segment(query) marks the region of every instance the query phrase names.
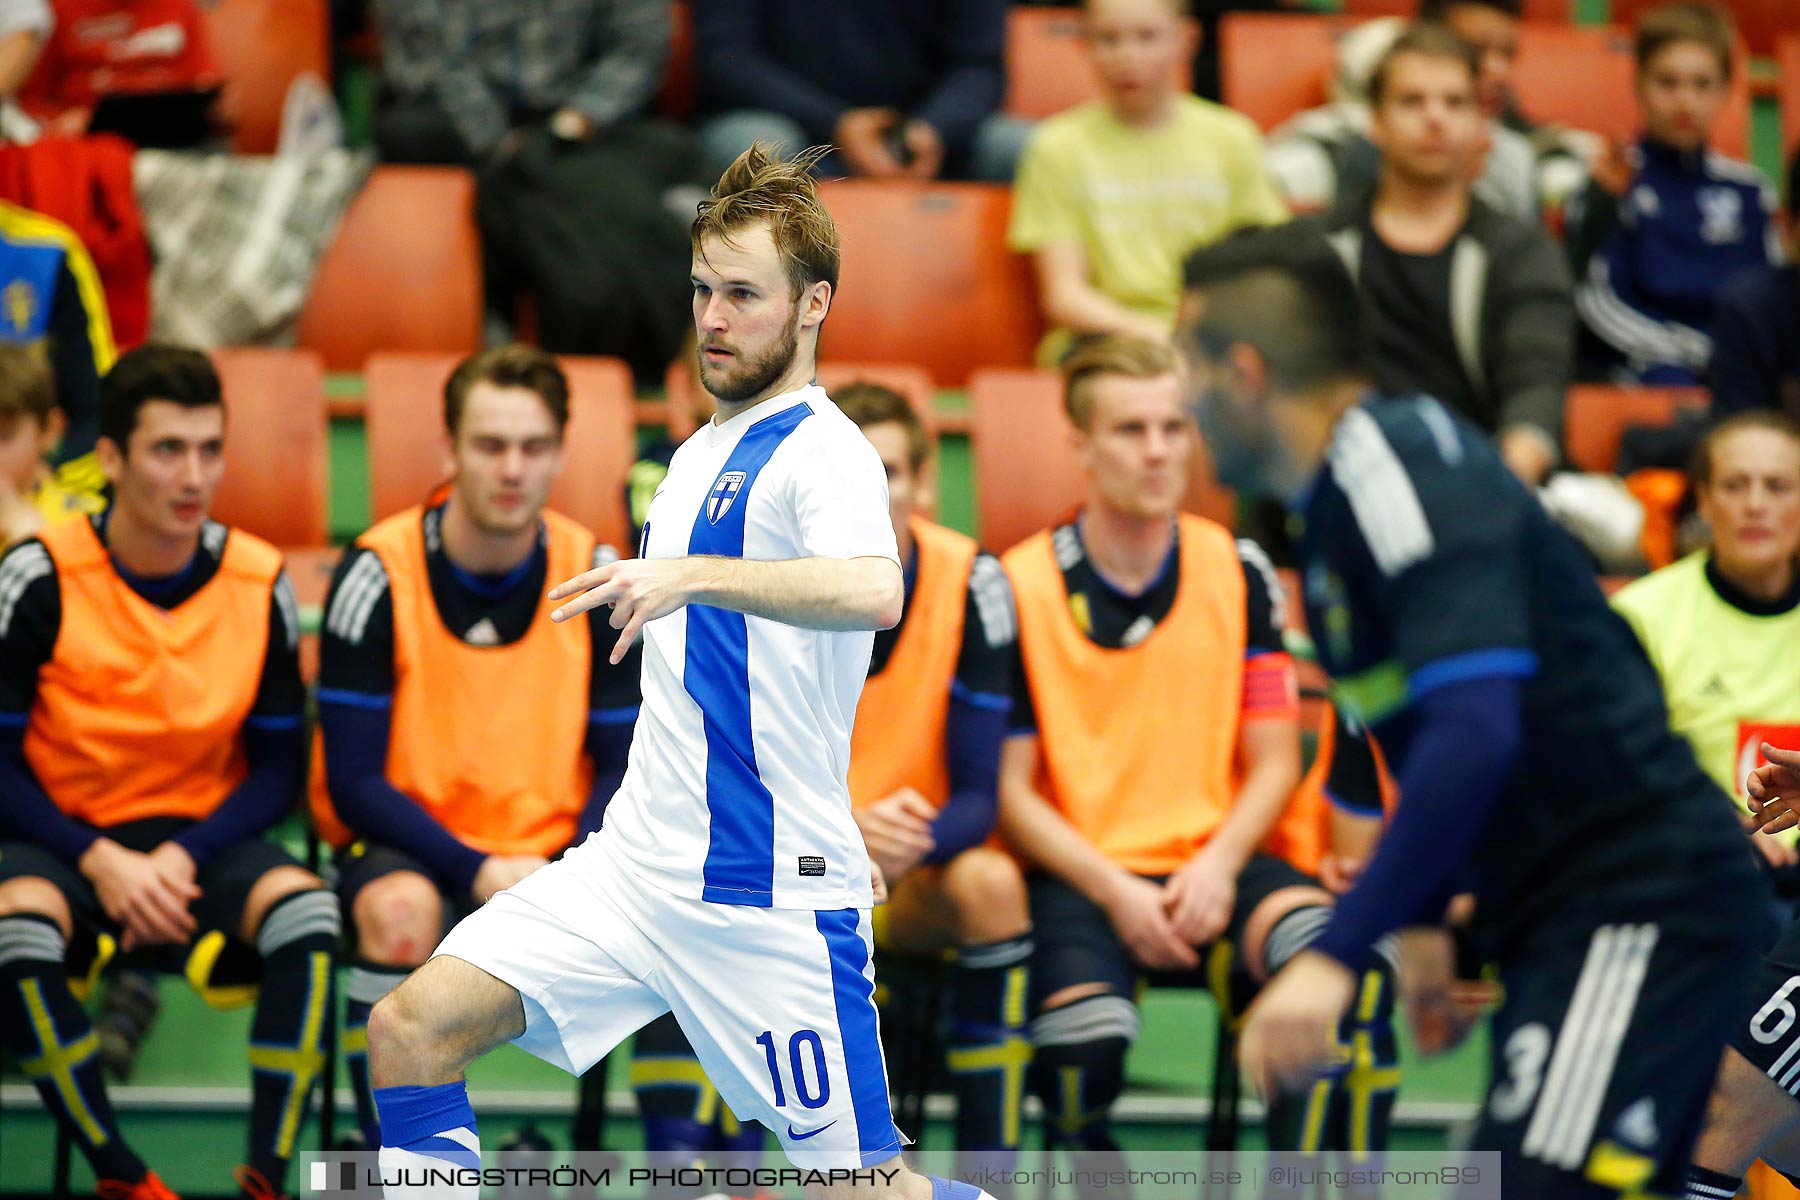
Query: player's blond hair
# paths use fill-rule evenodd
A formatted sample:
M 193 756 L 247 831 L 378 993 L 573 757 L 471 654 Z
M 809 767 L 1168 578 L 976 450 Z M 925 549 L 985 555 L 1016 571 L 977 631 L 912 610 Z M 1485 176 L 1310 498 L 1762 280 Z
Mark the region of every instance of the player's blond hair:
M 1166 343 L 1124 334 L 1106 334 L 1083 339 L 1062 364 L 1065 409 L 1071 422 L 1083 432 L 1090 430 L 1093 414 L 1092 382 L 1105 376 L 1122 376 L 1135 379 L 1150 379 L 1177 373 L 1177 359 L 1174 351 Z
M 839 235 L 835 223 L 819 198 L 812 170 L 830 147 L 814 147 L 784 162 L 774 145 L 760 141 L 753 144 L 728 167 L 710 193 L 712 198 L 700 204 L 690 231 L 693 253 L 703 258 L 703 240 L 711 236 L 731 245 L 735 236 L 766 223 L 774 245 L 781 258 L 795 296 L 812 284 L 825 281 L 836 292 L 839 268 Z

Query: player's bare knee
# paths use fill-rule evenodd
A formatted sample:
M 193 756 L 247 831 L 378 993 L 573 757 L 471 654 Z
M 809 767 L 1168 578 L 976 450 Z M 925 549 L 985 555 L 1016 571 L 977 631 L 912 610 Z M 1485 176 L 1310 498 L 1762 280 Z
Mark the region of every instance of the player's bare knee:
M 299 866 L 285 865 L 275 867 L 264 873 L 251 888 L 243 909 L 238 935 L 246 941 L 253 941 L 264 918 L 275 905 L 290 896 L 303 891 L 323 890 L 324 884 L 315 874 Z
M 1094 996 L 1113 994 L 1112 985 L 1102 982 L 1089 982 L 1066 987 L 1053 993 L 1045 999 L 1042 1005 L 1042 1011 L 1052 1011 Z
M 432 1006 L 421 1002 L 418 989 L 412 987 L 415 975 L 379 1001 L 370 1012 L 367 1027 L 371 1076 L 377 1086 L 424 1085 L 447 1081 L 444 1076 L 454 1077 L 466 1063 L 449 1063 L 445 1039 L 439 1037 L 429 1016 Z
M 23 876 L 0 883 L 0 917 L 13 916 L 35 916 L 47 918 L 54 922 L 65 939 L 72 937 L 72 915 L 66 900 L 59 889 L 48 880 L 33 876 Z
M 426 877 L 413 871 L 398 871 L 375 880 L 360 890 L 351 908 L 361 956 L 371 962 L 395 966 L 416 966 L 425 962 L 441 937 L 443 922 L 442 899 L 435 885 Z
M 1027 894 L 1022 874 L 1014 859 L 1000 851 L 984 846 L 973 848 L 957 856 L 943 870 L 942 885 L 956 912 L 961 940 L 966 943 L 995 942 L 1022 935 L 1029 927 L 1030 921 Z
M 1264 952 L 1269 935 L 1284 917 L 1302 908 L 1332 905 L 1333 897 L 1324 888 L 1308 886 L 1282 887 L 1271 893 L 1253 909 L 1246 920 L 1241 950 L 1248 970 L 1252 977 L 1259 980 L 1266 978 Z

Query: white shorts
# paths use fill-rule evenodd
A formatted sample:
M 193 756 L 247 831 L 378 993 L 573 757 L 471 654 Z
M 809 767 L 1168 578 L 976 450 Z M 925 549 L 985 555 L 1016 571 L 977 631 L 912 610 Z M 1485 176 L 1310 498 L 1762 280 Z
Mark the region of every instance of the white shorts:
M 600 833 L 494 898 L 456 925 L 433 953 L 463 959 L 521 992 L 527 1025 L 516 1045 L 576 1075 L 584 1072 L 631 1034 L 663 1013 L 672 1011 L 721 1097 L 739 1118 L 756 1120 L 778 1133 L 790 1160 L 800 1168 L 835 1169 L 873 1165 L 898 1155 L 904 1142 L 892 1119 L 874 999 L 869 913 L 854 909 L 821 911 L 748 907 L 678 897 L 647 882 L 621 861 Z

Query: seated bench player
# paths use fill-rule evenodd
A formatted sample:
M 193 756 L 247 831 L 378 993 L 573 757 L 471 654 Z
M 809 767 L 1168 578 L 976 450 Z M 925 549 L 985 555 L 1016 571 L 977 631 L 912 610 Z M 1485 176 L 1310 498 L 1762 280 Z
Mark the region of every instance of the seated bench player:
M 114 490 L 111 504 L 96 516 L 50 525 L 0 558 L 0 1037 L 94 1169 L 100 1195 L 121 1200 L 163 1200 L 172 1195 L 123 1137 L 107 1100 L 93 1027 L 79 999 L 115 950 L 148 952 L 184 974 L 216 1005 L 245 1000 L 259 983 L 250 1031 L 251 1096 L 249 1162 L 236 1173 L 244 1193 L 268 1197 L 280 1191 L 320 1068 L 340 919 L 336 900 L 315 876 L 262 836 L 298 801 L 303 744 L 296 604 L 277 550 L 207 516 L 223 470 L 225 414 L 218 378 L 206 355 L 152 343 L 123 355 L 103 380 L 98 458 Z
M 1000 774 L 1000 830 L 1026 863 L 1036 949 L 1032 964 L 1032 1088 L 1046 1108 L 1048 1140 L 1081 1151 L 1116 1150 L 1107 1120 L 1124 1085 L 1125 1054 L 1140 1030 L 1135 995 L 1145 973 L 1174 982 L 1232 980 L 1220 1004 L 1238 1012 L 1258 985 L 1306 945 L 1329 918 L 1332 897 L 1315 879 L 1267 850 L 1286 840 L 1318 847 L 1321 815 L 1317 805 L 1289 807 L 1301 779 L 1298 699 L 1293 662 L 1282 649 L 1279 587 L 1261 549 L 1202 519 L 1180 513 L 1196 434 L 1182 403 L 1173 352 L 1161 344 L 1114 334 L 1083 345 L 1064 363 L 1065 401 L 1086 473 L 1086 502 L 1077 518 L 1026 540 L 1003 557 L 1017 598 L 1022 672 Z M 1373 954 L 1344 1037 L 1356 1055 L 1334 1084 L 1271 1100 L 1269 1144 L 1276 1149 L 1381 1150 L 1395 1090 L 1391 955 Z
M 848 780 L 858 826 L 891 891 L 888 903 L 874 912 L 876 946 L 907 955 L 936 955 L 953 948 L 951 1039 L 945 1057 L 957 1099 L 955 1145 L 964 1152 L 1016 1151 L 1030 1047 L 1025 1026 L 1031 926 L 1022 876 L 1012 857 L 986 844 L 995 822 L 997 773 L 1015 673 L 1016 621 L 1010 587 L 999 561 L 968 538 L 925 518 L 932 500 L 929 433 L 905 398 L 884 386 L 857 382 L 833 393 L 833 402 L 873 442 L 886 468 L 893 525 L 905 570 L 906 598 L 900 625 L 877 633 L 852 735 Z M 637 1038 L 633 1073 L 651 1149 L 690 1154 L 760 1146 L 764 1136 L 753 1125 L 740 1141 L 671 1017 L 648 1026 Z
M 452 475 L 446 494 L 379 522 L 357 539 L 337 568 L 327 599 L 322 639 L 312 802 L 321 833 L 337 848 L 338 894 L 356 932 L 357 956 L 347 982 L 345 1050 L 365 1139 L 380 1144 L 368 1083 L 366 1028 L 371 1007 L 428 958 L 449 925 L 592 830 L 622 777 L 638 705 L 638 652 L 611 666 L 612 636 L 604 621 L 553 625 L 545 595 L 551 584 L 618 556 L 579 523 L 544 506 L 561 466 L 570 397 L 566 378 L 550 354 L 517 344 L 489 351 L 459 364 L 444 388 L 446 452 Z

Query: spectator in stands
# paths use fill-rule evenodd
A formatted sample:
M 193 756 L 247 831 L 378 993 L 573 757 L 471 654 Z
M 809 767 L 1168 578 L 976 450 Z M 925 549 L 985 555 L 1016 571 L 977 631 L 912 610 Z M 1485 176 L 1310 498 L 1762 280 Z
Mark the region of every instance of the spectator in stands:
M 1774 409 L 1800 420 L 1800 153 L 1799 149 L 1789 164 L 1785 215 L 1787 254 L 1784 265 L 1751 268 L 1736 277 L 1719 292 L 1707 379 L 1711 389 L 1712 414 L 1716 419 L 1751 410 Z
M 1645 131 L 1634 148 L 1616 148 L 1601 159 L 1575 209 L 1569 248 L 1580 280 L 1575 300 L 1591 343 L 1583 358 L 1589 370 L 1625 381 L 1657 385 L 1701 384 L 1710 356 L 1716 299 L 1725 282 L 1742 270 L 1779 260 L 1771 191 L 1755 168 L 1712 151 L 1707 144 L 1725 103 L 1733 68 L 1734 38 L 1728 15 L 1709 5 L 1680 3 L 1648 11 L 1638 22 L 1635 40 L 1637 97 Z
M 887 469 L 892 518 L 908 585 L 901 624 L 877 634 L 851 744 L 848 786 L 867 848 L 887 880 L 891 898 L 875 917 L 878 948 L 933 957 L 954 948 L 951 1039 L 946 1058 L 958 1100 L 955 1145 L 962 1151 L 1016 1151 L 1030 1048 L 1024 1024 L 1031 928 L 1024 884 L 1014 859 L 986 844 L 995 822 L 997 774 L 1016 672 L 1016 620 L 1010 587 L 999 562 L 972 541 L 925 518 L 933 491 L 930 435 L 904 396 L 881 386 L 861 382 L 835 391 L 833 401 L 874 443 Z M 668 1061 L 693 1058 L 672 1020 L 664 1019 L 639 1034 L 634 1069 L 651 1149 L 700 1155 L 726 1147 L 697 1115 L 713 1107 L 697 1063 L 670 1071 Z
M 778 144 L 791 154 L 809 145 L 830 143 L 838 149 L 825 168 L 861 177 L 933 179 L 942 176 L 1010 183 L 1029 125 L 998 112 L 1005 90 L 1004 57 L 1006 0 L 861 0 L 853 4 L 820 4 L 812 0 L 694 0 L 695 72 L 702 109 L 710 115 L 701 132 L 707 168 L 719 173 L 755 140 Z
M 212 55 L 202 15 L 194 0 L 50 0 L 56 21 L 32 72 L 18 93 L 21 106 L 50 133 L 76 137 L 92 129 L 117 131 L 142 144 L 193 145 L 205 140 L 213 130 L 206 116 L 224 85 L 223 72 Z M 134 114 L 127 108 L 150 97 L 169 97 L 186 94 L 191 100 L 172 106 L 149 102 Z M 95 119 L 103 103 L 116 109 Z
M 1083 344 L 1065 364 L 1065 401 L 1086 473 L 1086 504 L 1075 519 L 1027 539 L 1003 558 L 1017 598 L 1022 668 L 1000 774 L 1000 831 L 1026 864 L 1034 938 L 1031 1085 L 1045 1107 L 1049 1142 L 1081 1150 L 1113 1150 L 1109 1111 L 1123 1087 L 1125 1053 L 1139 1030 L 1134 996 L 1145 972 L 1192 981 L 1231 976 L 1228 1012 L 1311 941 L 1328 919 L 1331 896 L 1314 878 L 1261 848 L 1301 838 L 1316 845 L 1320 812 L 1289 806 L 1301 776 L 1295 666 L 1282 649 L 1279 587 L 1261 549 L 1200 518 L 1178 514 L 1196 434 L 1182 402 L 1175 358 L 1164 342 L 1109 335 Z M 1344 1076 L 1309 1097 L 1271 1097 L 1270 1145 L 1379 1149 L 1395 1089 L 1391 958 L 1373 955 L 1364 982 L 1363 1020 L 1344 1032 L 1357 1054 Z M 1352 1106 L 1369 1121 L 1345 1119 Z
M 1088 39 L 1106 96 L 1044 121 L 1031 138 L 1020 167 L 1008 240 L 1014 250 L 1032 255 L 1045 322 L 1054 329 L 1040 355 L 1053 363 L 1081 336 L 1108 333 L 1166 340 L 1179 301 L 1181 257 L 1242 225 L 1285 221 L 1287 211 L 1266 169 L 1260 133 L 1247 117 L 1179 90 L 1180 64 L 1192 54 L 1194 35 L 1184 0 L 1088 0 L 1085 7 Z
M 339 907 L 320 881 L 262 835 L 293 808 L 300 785 L 303 695 L 297 659 L 298 618 L 292 589 L 274 547 L 207 517 L 223 469 L 225 417 L 218 378 L 204 354 L 149 344 L 124 355 L 105 379 L 99 457 L 114 490 L 111 506 L 92 519 L 53 524 L 0 558 L 0 890 L 0 1037 L 92 1166 L 103 1195 L 155 1200 L 172 1195 L 123 1139 L 106 1098 L 91 1023 L 79 1000 L 114 949 L 154 952 L 220 1004 L 260 984 L 250 1028 L 251 1099 L 249 1165 L 238 1170 L 238 1183 L 250 1196 L 278 1195 L 325 1056 L 321 1040 L 332 1000 Z
M 1631 622 L 1661 678 L 1672 726 L 1692 743 L 1699 763 L 1729 795 L 1745 798 L 1744 781 L 1758 763 L 1759 744 L 1800 745 L 1800 641 L 1800 427 L 1784 414 L 1757 410 L 1734 415 L 1710 430 L 1697 448 L 1689 474 L 1709 536 L 1707 547 L 1628 585 L 1613 597 L 1614 606 Z M 1796 862 L 1793 837 L 1749 839 L 1773 865 L 1788 867 Z
M 0 201 L 0 342 L 42 347 L 52 368 L 58 405 L 63 415 L 63 437 L 52 457 L 62 488 L 91 497 L 97 495 L 105 481 L 93 453 L 100 430 L 100 378 L 113 364 L 116 355 L 104 292 L 92 261 L 78 237 L 64 224 L 18 206 Z
M 518 151 L 530 128 L 545 127 L 566 142 L 586 142 L 647 106 L 659 82 L 670 39 L 668 5 L 660 0 L 555 0 L 551 3 L 493 0 L 377 0 L 383 52 L 382 83 L 374 127 L 377 148 L 387 161 L 476 165 Z
M 319 830 L 338 851 L 338 895 L 355 928 L 358 954 L 349 978 L 345 1041 L 364 1134 L 372 1148 L 380 1142 L 367 1074 L 366 1031 L 370 1008 L 430 955 L 448 925 L 594 829 L 622 777 L 638 705 L 639 650 L 611 664 L 616 634 L 602 621 L 552 624 L 546 584 L 618 557 L 577 523 L 544 506 L 563 461 L 562 440 L 569 415 L 568 383 L 551 355 L 514 344 L 460 363 L 444 389 L 444 420 L 453 475 L 446 492 L 381 522 L 358 538 L 334 573 L 321 643 L 319 713 L 311 805 Z
M 1475 100 L 1476 62 L 1469 46 L 1440 26 L 1414 25 L 1395 41 L 1371 76 L 1372 138 L 1382 153 L 1379 185 L 1371 196 L 1344 203 L 1321 221 L 1355 279 L 1365 303 L 1368 349 L 1374 378 L 1384 391 L 1433 395 L 1494 434 L 1509 468 L 1528 483 L 1537 483 L 1557 459 L 1565 392 L 1573 365 L 1573 317 L 1568 270 L 1557 247 L 1539 223 L 1505 216 L 1471 194 L 1470 169 L 1483 139 L 1483 120 Z
M 537 341 L 552 353 L 615 355 L 629 363 L 640 386 L 655 386 L 692 324 L 683 280 L 691 257 L 686 229 L 701 189 L 696 145 L 686 129 L 641 118 L 660 80 L 670 40 L 670 5 L 663 0 L 379 0 L 385 72 L 374 125 L 377 147 L 389 161 L 461 164 L 479 168 L 476 216 L 482 233 L 488 342 L 510 339 L 521 294 L 533 297 Z
M 1341 200 L 1363 197 L 1377 188 L 1383 158 L 1369 135 L 1371 119 L 1368 91 L 1373 70 L 1407 25 L 1395 17 L 1367 22 L 1348 32 L 1339 43 L 1332 103 L 1292 117 L 1269 136 L 1268 163 L 1287 200 L 1298 211 L 1327 211 Z M 1496 211 L 1523 220 L 1539 219 L 1535 154 L 1528 138 L 1489 116 L 1485 155 L 1478 149 L 1472 163 L 1480 164 L 1473 186 L 1474 195 Z M 1469 4 L 1456 7 L 1491 12 L 1485 5 Z
M 47 526 L 99 511 L 98 496 L 71 492 L 57 484 L 47 459 L 63 436 L 64 416 L 56 405 L 54 381 L 41 348 L 0 343 L 0 540 L 9 547 Z

